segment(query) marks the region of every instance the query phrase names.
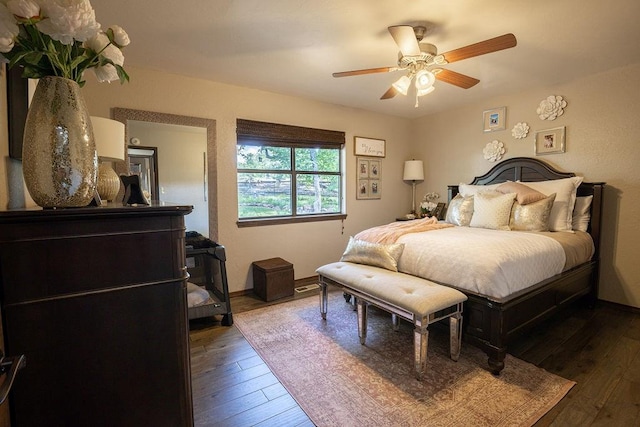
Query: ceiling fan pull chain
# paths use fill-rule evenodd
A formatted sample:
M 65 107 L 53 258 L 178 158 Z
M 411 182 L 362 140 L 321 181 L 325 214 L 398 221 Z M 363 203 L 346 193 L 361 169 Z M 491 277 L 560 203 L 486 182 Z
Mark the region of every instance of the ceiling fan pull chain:
M 413 107 L 418 108 L 419 106 L 419 97 L 416 92 L 416 99 L 415 106 Z

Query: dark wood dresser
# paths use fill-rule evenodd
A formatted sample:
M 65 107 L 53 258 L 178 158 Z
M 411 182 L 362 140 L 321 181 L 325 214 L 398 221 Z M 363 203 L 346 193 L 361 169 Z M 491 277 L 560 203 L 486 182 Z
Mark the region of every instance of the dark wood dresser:
M 192 208 L 187 206 L 158 206 L 130 207 L 116 205 L 94 208 L 0 211 L 0 293 L 6 355 L 25 354 L 26 365 L 17 376 L 10 395 L 11 422 L 13 426 L 193 426 L 186 296 L 185 234 L 184 217 Z

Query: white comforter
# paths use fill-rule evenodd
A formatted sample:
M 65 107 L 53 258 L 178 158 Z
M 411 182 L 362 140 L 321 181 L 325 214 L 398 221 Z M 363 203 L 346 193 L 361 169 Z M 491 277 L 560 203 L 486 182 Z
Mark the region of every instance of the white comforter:
M 540 234 L 512 231 L 503 231 L 466 227 L 454 227 L 426 232 L 406 234 L 398 239 L 396 243 L 406 243 L 398 264 L 399 271 L 414 275 L 475 293 L 497 301 L 503 300 L 513 293 L 533 285 L 562 271 L 565 263 L 565 254 L 561 245 L 553 239 Z

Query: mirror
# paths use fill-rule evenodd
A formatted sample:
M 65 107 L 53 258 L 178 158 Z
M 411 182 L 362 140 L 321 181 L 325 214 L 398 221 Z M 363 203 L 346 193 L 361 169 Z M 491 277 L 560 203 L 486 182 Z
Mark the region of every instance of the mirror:
M 187 231 L 196 231 L 216 241 L 218 241 L 217 222 L 215 120 L 195 117 L 120 108 L 113 108 L 113 118 L 125 124 L 125 139 L 127 146 L 128 159 L 124 164 L 116 165 L 116 171 L 120 174 L 135 173 L 141 175 L 141 185 L 153 201 L 194 206 L 193 212 L 185 217 L 185 224 Z

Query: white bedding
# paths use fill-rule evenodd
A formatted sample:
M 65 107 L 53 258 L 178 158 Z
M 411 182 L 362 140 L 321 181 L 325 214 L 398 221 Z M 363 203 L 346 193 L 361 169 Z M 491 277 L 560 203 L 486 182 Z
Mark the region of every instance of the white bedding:
M 561 272 L 565 264 L 565 253 L 561 244 L 555 240 L 541 234 L 513 231 L 504 231 L 466 227 L 453 227 L 426 232 L 406 234 L 398 239 L 396 243 L 404 243 L 405 247 L 398 263 L 398 270 L 404 272 L 475 293 L 496 301 L 502 301 L 515 292 L 524 289 Z

